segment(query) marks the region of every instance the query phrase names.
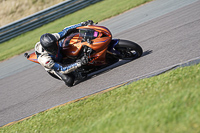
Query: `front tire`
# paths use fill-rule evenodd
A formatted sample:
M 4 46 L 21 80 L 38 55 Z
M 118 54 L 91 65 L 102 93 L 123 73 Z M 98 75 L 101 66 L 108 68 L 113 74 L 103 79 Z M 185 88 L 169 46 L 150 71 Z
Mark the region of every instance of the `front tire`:
M 142 48 L 136 43 L 131 41 L 125 40 L 119 40 L 119 42 L 115 47 L 116 50 L 120 53 L 119 56 L 120 59 L 134 59 L 138 58 L 142 56 L 143 52 Z

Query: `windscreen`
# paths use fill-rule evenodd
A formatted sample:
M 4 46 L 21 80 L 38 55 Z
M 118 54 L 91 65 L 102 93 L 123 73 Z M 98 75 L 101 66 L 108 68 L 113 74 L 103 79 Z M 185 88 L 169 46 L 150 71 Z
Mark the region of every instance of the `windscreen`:
M 85 39 L 96 39 L 94 38 L 98 37 L 99 33 L 96 31 L 92 29 L 80 29 L 79 31 L 80 37 L 84 38 Z

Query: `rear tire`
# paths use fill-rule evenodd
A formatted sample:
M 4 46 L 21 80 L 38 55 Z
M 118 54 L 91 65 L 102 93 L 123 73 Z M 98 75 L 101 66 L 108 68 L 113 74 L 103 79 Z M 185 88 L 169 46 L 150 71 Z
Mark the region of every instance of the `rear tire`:
M 136 43 L 131 41 L 125 40 L 119 40 L 119 42 L 115 47 L 115 48 L 119 53 L 120 51 L 119 58 L 122 59 L 134 59 L 138 58 L 142 56 L 143 52 L 142 48 Z

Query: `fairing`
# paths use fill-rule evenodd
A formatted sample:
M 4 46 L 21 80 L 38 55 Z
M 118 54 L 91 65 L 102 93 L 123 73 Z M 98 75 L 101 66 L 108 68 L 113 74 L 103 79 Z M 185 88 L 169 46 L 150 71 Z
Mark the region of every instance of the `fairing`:
M 92 59 L 89 64 L 95 65 L 97 66 L 106 64 L 106 55 L 107 51 L 113 52 L 117 54 L 117 51 L 114 50 L 114 48 L 117 44 L 119 40 L 117 39 L 113 39 L 112 41 L 112 35 L 111 33 L 106 27 L 94 25 L 88 25 L 90 26 L 86 26 L 78 27 L 79 33 L 75 33 L 69 36 L 63 40 L 62 48 L 61 52 L 63 56 L 63 58 L 76 58 L 80 55 L 83 45 L 85 45 L 91 48 L 92 48 L 93 51 L 96 51 L 89 57 Z M 34 53 L 33 53 L 29 55 L 28 60 L 38 63 L 36 54 Z M 88 38 L 89 40 L 89 41 L 87 40 Z

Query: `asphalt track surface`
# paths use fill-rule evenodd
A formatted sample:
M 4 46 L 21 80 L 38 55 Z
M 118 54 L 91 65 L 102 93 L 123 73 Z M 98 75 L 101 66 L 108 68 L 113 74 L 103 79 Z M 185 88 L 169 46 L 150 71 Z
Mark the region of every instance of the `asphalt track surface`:
M 70 88 L 66 87 L 63 82 L 50 77 L 41 66 L 28 61 L 21 55 L 6 61 L 0 63 L 0 68 L 1 72 L 0 77 L 0 127 L 10 122 L 15 121 L 64 103 L 89 95 L 127 81 L 129 81 L 145 75 L 149 75 L 158 71 L 189 60 L 195 59 L 200 57 L 200 1 L 196 0 L 156 0 L 149 3 L 110 19 L 101 22 L 100 24 L 108 27 L 113 34 L 114 38 L 128 39 L 137 43 L 142 46 L 144 53 L 141 58 L 126 63 L 122 61 L 110 67 L 111 69 L 90 78 L 83 82 L 81 82 Z

